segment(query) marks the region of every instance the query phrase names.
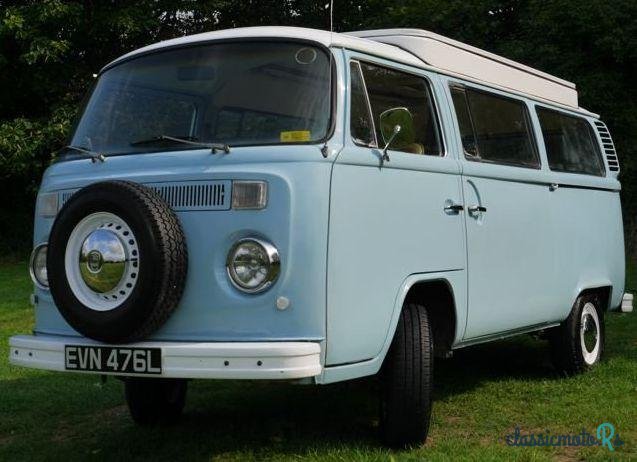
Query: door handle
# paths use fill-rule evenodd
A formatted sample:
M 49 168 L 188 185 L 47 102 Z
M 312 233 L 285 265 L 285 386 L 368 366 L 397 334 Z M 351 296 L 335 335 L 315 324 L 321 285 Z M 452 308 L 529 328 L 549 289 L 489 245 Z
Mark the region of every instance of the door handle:
M 470 206 L 468 209 L 469 214 L 474 215 L 480 213 L 485 213 L 487 212 L 487 208 L 483 206 L 479 205 L 472 205 L 474 206 Z
M 444 211 L 448 213 L 452 213 L 457 214 L 463 211 L 465 207 L 461 204 L 450 203 L 444 207 Z

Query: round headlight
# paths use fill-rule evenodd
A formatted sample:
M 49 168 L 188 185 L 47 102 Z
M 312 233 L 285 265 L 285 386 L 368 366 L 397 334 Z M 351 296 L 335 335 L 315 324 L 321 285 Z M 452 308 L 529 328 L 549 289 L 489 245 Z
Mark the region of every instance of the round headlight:
M 47 244 L 41 244 L 36 246 L 32 252 L 30 260 L 30 275 L 34 283 L 39 287 L 44 289 L 48 289 L 47 260 Z
M 227 269 L 230 279 L 234 286 L 243 291 L 249 293 L 254 293 L 262 291 L 266 289 L 275 281 L 278 276 L 280 267 L 280 261 L 278 251 L 272 244 L 262 240 L 253 238 L 249 238 L 240 240 L 233 246 L 228 255 L 227 262 Z

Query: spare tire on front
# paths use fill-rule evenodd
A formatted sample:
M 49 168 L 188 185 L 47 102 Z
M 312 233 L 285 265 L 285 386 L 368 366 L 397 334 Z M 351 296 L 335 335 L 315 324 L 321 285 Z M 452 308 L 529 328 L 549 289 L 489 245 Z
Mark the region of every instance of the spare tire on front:
M 139 184 L 123 181 L 107 181 L 89 185 L 73 195 L 59 212 L 51 231 L 48 244 L 47 269 L 51 294 L 59 310 L 69 325 L 83 335 L 103 342 L 122 343 L 138 341 L 146 337 L 162 326 L 176 308 L 184 290 L 187 270 L 187 250 L 185 238 L 178 217 L 154 190 Z

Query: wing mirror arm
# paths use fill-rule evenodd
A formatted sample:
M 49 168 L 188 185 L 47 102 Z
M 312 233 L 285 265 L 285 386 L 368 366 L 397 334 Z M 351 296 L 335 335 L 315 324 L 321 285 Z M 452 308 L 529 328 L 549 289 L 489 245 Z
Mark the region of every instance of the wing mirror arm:
M 380 166 L 382 167 L 385 161 L 390 161 L 388 150 L 391 145 L 394 149 L 401 150 L 413 142 L 414 135 L 413 116 L 406 107 L 395 107 L 386 110 L 380 114 L 378 123 L 380 126 L 380 131 L 382 138 L 385 143 L 381 153 Z
M 382 151 L 381 163 L 382 162 L 386 161 L 390 162 L 390 158 L 387 151 L 389 147 L 396 137 L 400 132 L 402 128 L 401 126 L 397 124 L 393 127 L 392 133 L 390 137 L 387 141 Z

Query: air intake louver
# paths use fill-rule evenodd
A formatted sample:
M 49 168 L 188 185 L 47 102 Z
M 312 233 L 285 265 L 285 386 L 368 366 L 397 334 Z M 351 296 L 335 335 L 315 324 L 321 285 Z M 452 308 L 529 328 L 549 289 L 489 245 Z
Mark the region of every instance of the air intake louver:
M 150 184 L 146 185 L 156 190 L 163 199 L 176 211 L 197 210 L 226 210 L 230 208 L 231 181 L 216 181 L 214 182 L 163 183 Z
M 159 194 L 174 211 L 182 211 L 229 210 L 231 203 L 231 181 L 192 181 L 194 182 L 176 183 L 153 183 L 145 185 L 160 193 Z M 77 190 L 65 190 L 60 193 L 60 199 L 61 205 L 64 205 Z
M 603 122 L 599 121 L 595 121 L 596 126 L 599 134 L 602 141 L 602 146 L 604 150 L 606 157 L 608 161 L 609 168 L 611 172 L 619 172 L 620 169 L 617 154 L 611 136 L 607 127 Z

